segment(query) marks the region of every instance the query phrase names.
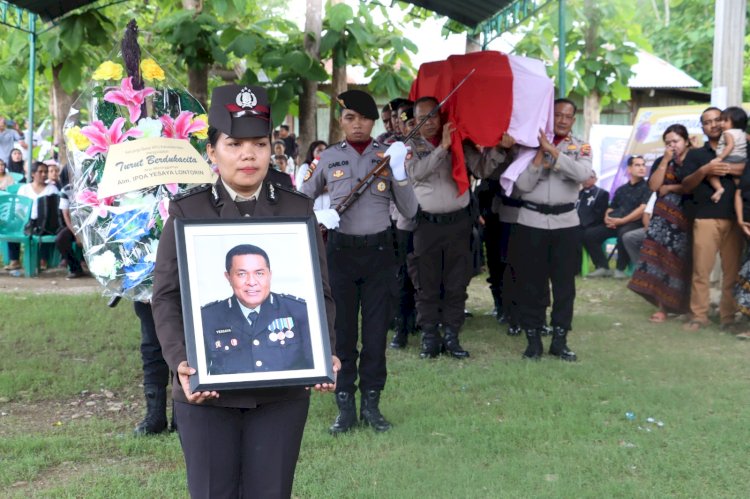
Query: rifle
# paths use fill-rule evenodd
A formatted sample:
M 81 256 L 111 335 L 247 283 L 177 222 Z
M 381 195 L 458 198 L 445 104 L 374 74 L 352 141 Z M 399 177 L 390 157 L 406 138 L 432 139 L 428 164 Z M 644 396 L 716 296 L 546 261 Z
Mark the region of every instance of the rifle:
M 339 215 L 343 214 L 372 184 L 376 178 L 384 169 L 389 164 L 390 156 L 384 156 L 368 174 L 360 181 L 340 204 L 335 209 Z M 476 70 L 472 69 L 449 93 L 446 97 L 425 116 L 405 138 L 402 142 L 406 143 L 416 135 L 421 127 L 425 124 L 427 120 L 434 116 L 448 100 L 465 82 Z

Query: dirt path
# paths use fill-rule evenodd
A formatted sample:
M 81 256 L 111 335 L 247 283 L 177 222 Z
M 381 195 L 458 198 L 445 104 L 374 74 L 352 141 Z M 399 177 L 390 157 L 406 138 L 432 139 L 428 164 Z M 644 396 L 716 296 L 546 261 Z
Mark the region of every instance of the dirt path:
M 36 277 L 29 278 L 23 277 L 14 277 L 7 272 L 0 270 L 0 293 L 29 292 L 37 293 L 41 294 L 46 293 L 60 293 L 71 294 L 102 293 L 103 287 L 92 277 L 83 277 L 75 279 L 66 279 L 67 269 L 56 268 L 42 272 Z

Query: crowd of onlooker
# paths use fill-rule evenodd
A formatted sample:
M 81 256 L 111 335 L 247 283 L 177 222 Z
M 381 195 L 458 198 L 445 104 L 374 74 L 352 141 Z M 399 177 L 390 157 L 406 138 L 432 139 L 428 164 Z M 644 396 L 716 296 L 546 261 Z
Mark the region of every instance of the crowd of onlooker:
M 732 331 L 739 328 L 735 320 L 737 310 L 750 317 L 750 259 L 742 253 L 750 235 L 750 172 L 745 169 L 747 158 L 747 115 L 741 107 L 730 107 L 724 110 L 709 106 L 701 115 L 701 122 L 706 141 L 701 147 L 694 146 L 684 125 L 672 124 L 663 133 L 665 154 L 655 160 L 647 176 L 645 158 L 632 155 L 627 162 L 628 181 L 617 189 L 611 199 L 607 191 L 596 186 L 595 176 L 582 186 L 577 208 L 581 222 L 582 247 L 596 268 L 585 276 L 591 278 L 611 277 L 629 280 L 627 287 L 658 307 L 649 320 L 655 323 L 665 322 L 670 316 L 686 314 L 685 330 L 696 331 L 709 324 L 711 275 L 718 255 L 721 261 L 722 281 L 718 311 L 720 328 Z M 616 242 L 617 263 L 614 271 L 610 270 L 607 241 L 614 238 Z M 750 339 L 750 332 L 739 332 L 737 337 Z
M 71 174 L 69 167 L 60 165 L 54 157 L 41 161 L 33 160 L 33 146 L 40 141 L 36 135 L 32 138 L 29 131 L 21 132 L 17 122 L 0 117 L 0 191 L 9 192 L 32 199 L 30 219 L 25 230 L 38 235 L 56 235 L 55 243 L 41 243 L 40 250 L 39 270 L 46 270 L 53 251 L 58 250 L 61 256 L 61 266 L 68 266 L 68 278 L 76 278 L 85 275 L 83 268 L 85 264 L 74 246 L 75 237 L 70 215 L 69 202 Z M 16 271 L 21 269 L 21 245 L 17 243 L 7 243 L 9 264 L 4 266 L 5 271 Z

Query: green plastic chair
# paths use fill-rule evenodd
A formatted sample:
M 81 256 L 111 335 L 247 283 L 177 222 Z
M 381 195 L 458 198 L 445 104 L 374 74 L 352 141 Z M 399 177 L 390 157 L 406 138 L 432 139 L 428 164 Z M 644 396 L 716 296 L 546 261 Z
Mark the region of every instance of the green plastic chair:
M 17 194 L 21 186 L 21 185 L 17 183 L 6 187 L 6 191 L 10 194 Z
M 14 179 L 16 184 L 20 183 L 23 179 L 24 178 L 24 174 L 15 172 L 8 172 Z
M 37 253 L 34 249 L 35 244 L 32 244 L 31 237 L 24 233 L 24 227 L 30 218 L 33 200 L 27 197 L 13 194 L 11 195 L 0 196 L 0 240 L 5 261 L 8 257 L 8 243 L 20 243 L 24 253 L 23 266 L 26 277 L 30 277 L 38 272 L 38 262 L 32 256 Z

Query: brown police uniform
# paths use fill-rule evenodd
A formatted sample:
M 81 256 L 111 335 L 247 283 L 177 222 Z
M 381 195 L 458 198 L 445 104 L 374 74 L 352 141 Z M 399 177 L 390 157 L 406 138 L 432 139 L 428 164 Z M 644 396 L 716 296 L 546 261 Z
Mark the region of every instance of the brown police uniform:
M 219 398 L 208 400 L 201 404 L 188 403 L 176 375 L 173 381 L 173 397 L 175 401 L 175 416 L 186 461 L 190 494 L 194 497 L 289 497 L 309 404 L 309 392 L 302 387 L 293 387 L 222 391 Z M 313 216 L 312 199 L 272 181 L 267 175 L 254 201 L 234 202 L 220 178 L 215 185 L 201 187 L 171 202 L 169 208 L 170 217 L 165 224 L 159 246 L 154 274 L 153 313 L 165 360 L 174 373 L 181 362 L 187 360 L 175 239 L 174 219 L 238 219 L 243 217 Z M 239 98 L 245 90 L 235 84 L 214 89 L 209 124 L 220 123 L 223 133 L 232 132 L 237 138 L 266 136 L 270 133 L 270 111 L 267 107 L 267 98 L 262 88 L 250 87 L 257 106 Z M 318 232 L 317 242 L 323 289 L 332 348 L 336 345 L 333 333 L 334 306 L 328 282 L 326 258 L 322 238 Z M 239 109 L 224 106 L 237 103 Z
M 520 193 L 523 203 L 519 211 L 518 222 L 510 250 L 518 280 L 517 296 L 520 314 L 520 322 L 529 342 L 529 347 L 523 355 L 528 358 L 539 358 L 542 354 L 541 332 L 545 322 L 551 284 L 553 298 L 551 320 L 553 339 L 549 353 L 565 360 L 575 360 L 577 356 L 566 348 L 566 336 L 572 325 L 573 311 L 575 296 L 575 276 L 577 268 L 577 249 L 580 237 L 578 213 L 575 208 L 581 183 L 592 176 L 591 149 L 589 145 L 569 135 L 556 145 L 559 155 L 557 159 L 549 157 L 544 159 L 554 163 L 548 168 L 531 163 L 514 184 Z

